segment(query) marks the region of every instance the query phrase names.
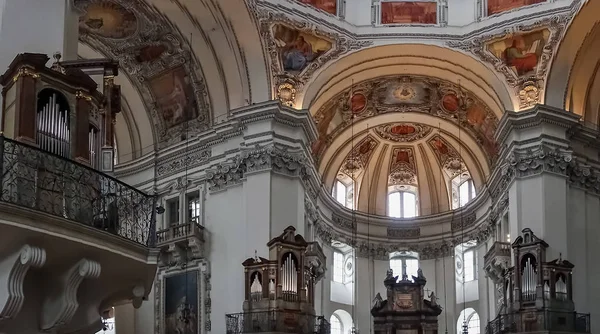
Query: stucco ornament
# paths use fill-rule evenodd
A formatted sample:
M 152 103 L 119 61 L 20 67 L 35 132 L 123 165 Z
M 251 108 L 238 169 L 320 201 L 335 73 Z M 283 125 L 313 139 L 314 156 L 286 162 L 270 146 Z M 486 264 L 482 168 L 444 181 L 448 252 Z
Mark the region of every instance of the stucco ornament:
M 529 108 L 543 101 L 544 89 L 552 58 L 558 47 L 567 27 L 584 2 L 580 0 L 575 0 L 569 7 L 555 15 L 550 15 L 544 18 L 536 20 L 531 20 L 527 23 L 508 27 L 503 26 L 493 33 L 483 34 L 476 34 L 476 37 L 458 41 L 448 41 L 447 46 L 473 54 L 502 74 L 519 103 L 519 109 Z M 536 51 L 536 64 L 532 71 L 525 73 L 511 65 L 492 51 L 495 43 L 505 40 L 512 40 L 535 32 L 539 32 L 546 37 L 540 40 L 540 50 Z
M 103 25 L 102 16 L 107 14 L 99 13 L 99 18 L 80 26 L 79 41 L 118 61 L 121 68 L 139 92 L 154 123 L 155 135 L 160 147 L 165 147 L 181 140 L 181 134 L 186 133 L 192 136 L 208 128 L 211 115 L 208 94 L 202 70 L 186 39 L 172 22 L 163 14 L 143 1 L 129 0 L 74 0 L 75 7 L 85 16 L 90 8 L 116 4 L 125 11 L 135 15 L 136 28 L 135 32 L 125 35 L 118 39 L 113 38 L 105 33 L 99 33 L 98 29 L 88 29 L 89 26 L 101 29 Z M 190 110 L 194 111 L 192 118 L 182 121 L 169 122 L 166 116 L 169 112 L 156 96 L 159 83 L 153 84 L 153 80 L 170 72 L 174 74 L 185 73 L 181 89 L 186 92 L 186 114 Z M 160 96 L 170 94 L 166 92 Z

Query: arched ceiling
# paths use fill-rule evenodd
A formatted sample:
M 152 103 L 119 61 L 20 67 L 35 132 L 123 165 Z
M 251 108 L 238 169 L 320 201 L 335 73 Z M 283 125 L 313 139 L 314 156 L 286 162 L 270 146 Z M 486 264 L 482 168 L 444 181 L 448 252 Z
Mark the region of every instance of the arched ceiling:
M 86 58 L 95 53 L 118 60 L 121 66 L 121 76 L 127 76 L 127 84 L 123 84 L 132 114 L 125 118 L 135 123 L 142 138 L 152 133 L 152 143 L 162 148 L 180 140 L 183 132 L 193 136 L 210 127 L 213 123 L 225 120 L 229 110 L 270 98 L 265 61 L 260 43 L 254 43 L 260 38 L 251 11 L 242 0 L 204 1 L 176 0 L 169 1 L 157 0 L 74 0 L 75 7 L 80 11 L 80 56 Z M 144 147 L 148 142 L 147 138 L 134 139 Z M 222 5 L 239 10 L 223 12 Z M 133 126 L 128 124 L 130 134 Z M 132 155 L 139 157 L 140 153 Z
M 298 97 L 299 106 L 316 110 L 338 92 L 348 89 L 352 83 L 371 79 L 386 75 L 410 75 L 425 76 L 442 79 L 460 85 L 466 89 L 475 93 L 496 115 L 501 116 L 505 110 L 513 110 L 518 103 L 514 95 L 509 92 L 505 83 L 495 72 L 480 61 L 471 56 L 442 46 L 419 44 L 394 44 L 367 48 L 359 51 L 342 58 L 321 71 L 307 87 L 303 95 Z
M 589 0 L 574 19 L 568 29 L 566 34 L 561 43 L 552 65 L 547 87 L 548 93 L 546 100 L 546 104 L 570 111 L 582 116 L 587 123 L 597 125 L 600 121 L 600 77 L 599 73 L 600 61 L 600 19 L 600 0 Z
M 409 75 L 394 75 L 369 79 L 355 84 L 331 97 L 313 114 L 317 124 L 319 137 L 312 147 L 315 158 L 319 163 L 319 170 L 327 187 L 333 187 L 336 178 L 350 185 L 353 178 L 356 182 L 357 209 L 385 215 L 387 193 L 394 188 L 416 189 L 419 195 L 420 214 L 428 214 L 440 212 L 450 209 L 451 179 L 461 174 L 470 175 L 478 188 L 486 181 L 497 154 L 497 146 L 493 138 L 499 118 L 477 95 L 451 82 L 432 77 Z

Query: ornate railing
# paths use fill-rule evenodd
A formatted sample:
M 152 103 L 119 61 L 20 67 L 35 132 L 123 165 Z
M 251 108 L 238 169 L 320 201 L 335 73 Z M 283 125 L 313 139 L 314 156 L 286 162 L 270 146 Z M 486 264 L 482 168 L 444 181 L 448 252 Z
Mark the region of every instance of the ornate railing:
M 166 229 L 161 230 L 157 232 L 157 245 L 159 246 L 166 243 L 173 242 L 191 237 L 196 237 L 199 241 L 204 241 L 204 227 L 200 225 L 197 219 L 191 219 L 188 223 L 171 225 Z
M 579 333 L 590 333 L 590 315 L 571 312 L 562 312 L 537 310 L 539 311 L 523 311 L 519 313 L 506 314 L 502 314 L 488 324 L 486 328 L 486 334 L 517 333 L 526 333 L 550 331 L 556 332 Z
M 40 211 L 99 229 L 147 246 L 155 246 L 155 226 L 156 198 L 148 195 L 105 174 L 79 163 L 39 149 L 35 147 L 0 136 L 0 201 Z
M 308 314 L 280 311 L 271 311 L 255 312 L 231 314 L 226 315 L 226 334 L 261 333 L 275 332 L 305 334 L 330 334 L 330 323 L 322 316 L 317 316 Z

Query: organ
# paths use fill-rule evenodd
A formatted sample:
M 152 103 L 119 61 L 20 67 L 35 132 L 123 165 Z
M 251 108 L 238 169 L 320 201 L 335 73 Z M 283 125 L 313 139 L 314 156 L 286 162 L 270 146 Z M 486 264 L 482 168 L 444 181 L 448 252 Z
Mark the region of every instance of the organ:
M 44 54 L 24 53 L 18 55 L 10 65 L 8 69 L 0 78 L 0 82 L 3 86 L 2 94 L 3 100 L 0 116 L 0 130 L 6 138 L 13 139 L 36 147 L 67 159 L 71 159 L 98 170 L 109 172 L 113 171 L 114 151 L 114 122 L 116 114 L 120 111 L 120 87 L 114 84 L 114 78 L 118 73 L 118 63 L 109 59 L 81 60 L 61 62 L 59 54 L 55 54 L 54 61 L 51 67 L 46 67 L 50 57 Z M 102 76 L 101 88 L 85 71 L 94 70 Z
M 245 298 L 243 305 L 243 313 L 227 315 L 227 333 L 271 332 L 276 333 L 300 332 L 305 333 L 329 333 L 328 322 L 322 317 L 315 316 L 315 284 L 325 276 L 325 257 L 321 248 L 317 242 L 307 242 L 301 235 L 297 234 L 295 228 L 290 226 L 279 236 L 266 243 L 269 249 L 269 259 L 260 257 L 256 254 L 242 263 L 244 270 Z
M 589 314 L 579 314 L 575 312 L 572 291 L 572 272 L 574 265 L 561 257 L 551 261 L 546 261 L 546 251 L 549 246 L 545 241 L 537 237 L 530 228 L 525 228 L 512 245 L 513 266 L 505 270 L 503 279 L 504 289 L 503 304 L 497 318 L 489 323 L 486 329 L 486 334 L 507 333 L 540 332 L 568 332 L 589 333 Z

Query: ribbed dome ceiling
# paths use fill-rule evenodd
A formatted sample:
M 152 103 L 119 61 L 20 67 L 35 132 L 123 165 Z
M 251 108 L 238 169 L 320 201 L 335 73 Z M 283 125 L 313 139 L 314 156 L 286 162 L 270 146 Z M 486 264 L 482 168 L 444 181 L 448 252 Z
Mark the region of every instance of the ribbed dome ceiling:
M 433 78 L 410 76 L 380 78 L 360 83 L 338 94 L 315 113 L 320 138 L 313 145 L 313 151 L 326 185 L 332 188 L 336 179 L 348 185 L 354 178 L 356 189 L 355 194 L 357 210 L 382 215 L 387 215 L 387 193 L 398 190 L 406 190 L 418 194 L 418 211 L 421 216 L 445 211 L 451 208 L 452 180 L 472 178 L 476 187 L 480 187 L 487 176 L 496 154 L 496 144 L 493 137 L 499 119 L 476 97 L 455 84 Z

